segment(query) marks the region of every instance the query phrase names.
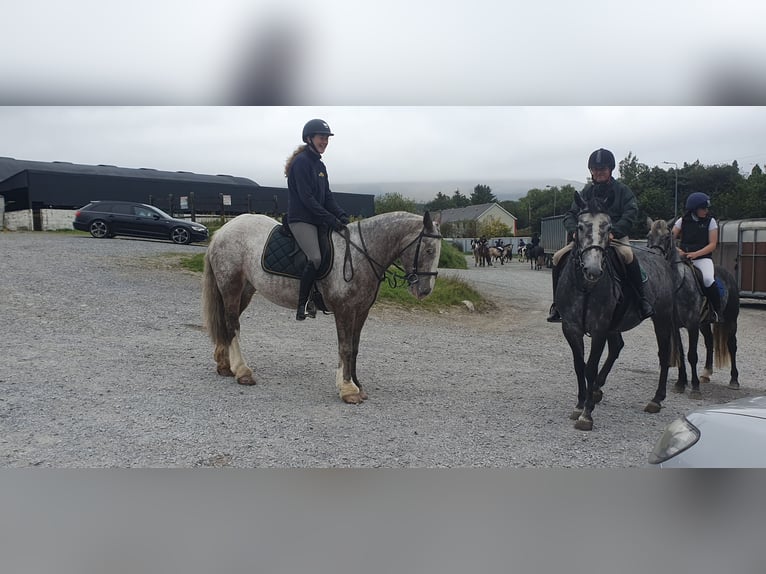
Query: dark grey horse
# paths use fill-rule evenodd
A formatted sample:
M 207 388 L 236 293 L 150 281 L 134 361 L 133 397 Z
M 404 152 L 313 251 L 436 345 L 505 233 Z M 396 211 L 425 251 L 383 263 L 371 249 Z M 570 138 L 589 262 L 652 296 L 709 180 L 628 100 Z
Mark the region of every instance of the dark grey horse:
M 714 352 L 717 366 L 731 365 L 729 388 L 739 389 L 738 372 L 736 365 L 736 354 L 737 344 L 736 337 L 739 308 L 739 295 L 734 277 L 726 270 L 716 265 L 715 270 L 716 279 L 724 284 L 725 290 L 721 297 L 722 317 L 723 322 L 711 325 L 704 295 L 694 268 L 690 262 L 681 259 L 672 237 L 670 223 L 663 220 L 652 221 L 650 218 L 647 222 L 650 228 L 647 238 L 647 246 L 661 253 L 670 264 L 673 272 L 675 321 L 679 329 L 676 336 L 676 343 L 679 354 L 678 369 L 678 379 L 672 390 L 683 394 L 688 383 L 688 377 L 683 356 L 683 344 L 680 333 L 680 328 L 686 328 L 688 334 L 689 344 L 687 356 L 691 373 L 691 388 L 689 394 L 690 399 L 701 399 L 700 380 L 709 382 L 713 369 Z M 702 376 L 698 378 L 697 370 L 699 333 L 702 333 L 706 348 L 705 366 Z
M 619 270 L 621 263 L 616 253 L 609 248 L 610 218 L 600 201 L 592 200 L 586 203 L 578 193 L 574 196 L 580 209 L 575 247 L 563 267 L 554 299 L 562 317 L 562 330 L 572 350 L 578 389 L 577 404 L 570 418 L 576 420 L 575 427 L 580 430 L 593 430 L 592 410 L 603 394 L 601 389 L 624 344 L 621 333 L 637 326 L 641 322 L 635 305 L 636 295 L 628 285 L 624 286 Z M 659 382 L 653 398 L 645 408 L 645 412 L 658 413 L 666 396 L 666 385 L 675 343 L 672 293 L 673 285 L 670 267 L 664 258 L 647 250 L 633 250 L 648 279 L 644 292 L 656 311 L 652 319 L 658 347 L 660 370 Z M 584 335 L 591 335 L 590 355 L 585 363 Z M 599 364 L 604 349 L 608 344 L 608 356 L 600 371 Z

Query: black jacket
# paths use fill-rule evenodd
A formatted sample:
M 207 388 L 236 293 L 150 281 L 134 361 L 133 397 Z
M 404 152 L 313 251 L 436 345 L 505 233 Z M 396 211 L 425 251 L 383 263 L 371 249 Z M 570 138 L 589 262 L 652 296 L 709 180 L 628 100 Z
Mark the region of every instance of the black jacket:
M 287 218 L 289 222 L 304 222 L 319 226 L 320 225 L 333 226 L 335 220 L 347 215 L 343 209 L 337 204 L 330 189 L 326 168 L 319 155 L 308 147 L 295 158 L 288 171 L 288 209 Z
M 612 178 L 609 182 L 602 184 L 596 184 L 590 183 L 585 186 L 580 194 L 586 202 L 593 197 L 599 197 L 605 200 L 605 205 L 612 222 L 612 233 L 617 240 L 628 235 L 638 216 L 638 206 L 636 198 L 631 189 L 626 185 Z M 563 221 L 564 226 L 569 233 L 574 233 L 577 228 L 577 219 L 580 208 L 574 200 L 572 206 L 566 214 Z

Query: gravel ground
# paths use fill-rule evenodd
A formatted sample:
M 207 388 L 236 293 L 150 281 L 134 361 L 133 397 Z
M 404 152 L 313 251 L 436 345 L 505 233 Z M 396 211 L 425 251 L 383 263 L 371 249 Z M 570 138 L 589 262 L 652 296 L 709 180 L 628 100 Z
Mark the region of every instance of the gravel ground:
M 376 305 L 363 332 L 358 370 L 370 399 L 360 406 L 344 405 L 333 386 L 337 352 L 333 318 L 324 316 L 298 324 L 291 312 L 256 296 L 243 316 L 242 346 L 259 384 L 246 388 L 216 374 L 211 345 L 202 326 L 200 276 L 177 268 L 179 257 L 204 251 L 204 247 L 126 239 L 96 240 L 86 236 L 50 233 L 0 233 L 3 272 L 0 287 L 0 314 L 6 335 L 0 366 L 0 467 L 305 467 L 577 467 L 620 468 L 646 465 L 648 454 L 667 423 L 692 408 L 765 392 L 763 343 L 766 332 L 766 305 L 744 304 L 740 314 L 739 357 L 741 392 L 727 389 L 728 372 L 717 372 L 699 402 L 670 392 L 659 415 L 644 414 L 643 407 L 653 394 L 657 379 L 656 345 L 649 321 L 625 334 L 626 346 L 606 385 L 604 400 L 595 410 L 593 432 L 576 431 L 568 417 L 577 397 L 570 351 L 558 326 L 544 322 L 550 300 L 550 271 L 534 271 L 518 261 L 500 267 L 441 271 L 467 280 L 496 304 L 489 314 L 460 309 L 434 313 Z

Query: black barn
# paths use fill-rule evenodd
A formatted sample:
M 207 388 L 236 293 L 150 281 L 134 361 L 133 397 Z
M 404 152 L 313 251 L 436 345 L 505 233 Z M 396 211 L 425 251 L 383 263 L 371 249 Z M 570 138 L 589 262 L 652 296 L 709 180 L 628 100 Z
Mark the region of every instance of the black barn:
M 247 178 L 228 175 L 205 175 L 182 171 L 176 172 L 161 171 L 149 168 L 124 168 L 108 165 L 82 165 L 65 162 L 39 162 L 0 157 L 0 195 L 5 197 L 5 211 L 52 209 L 76 209 L 94 200 L 128 200 L 152 204 L 175 216 L 193 210 L 198 213 L 220 213 L 222 208 L 228 216 L 248 212 L 280 215 L 287 210 L 287 189 L 261 186 Z M 339 203 L 352 216 L 371 217 L 374 213 L 374 195 L 334 192 Z

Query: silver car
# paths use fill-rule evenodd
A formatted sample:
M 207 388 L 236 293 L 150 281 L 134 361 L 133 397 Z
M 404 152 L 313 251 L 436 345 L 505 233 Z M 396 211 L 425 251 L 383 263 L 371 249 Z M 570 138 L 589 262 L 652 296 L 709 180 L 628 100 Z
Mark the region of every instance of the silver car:
M 656 444 L 649 458 L 651 464 L 664 468 L 709 468 L 713 467 L 736 468 L 751 467 L 766 468 L 766 396 L 739 399 L 725 404 L 700 408 L 670 423 Z

